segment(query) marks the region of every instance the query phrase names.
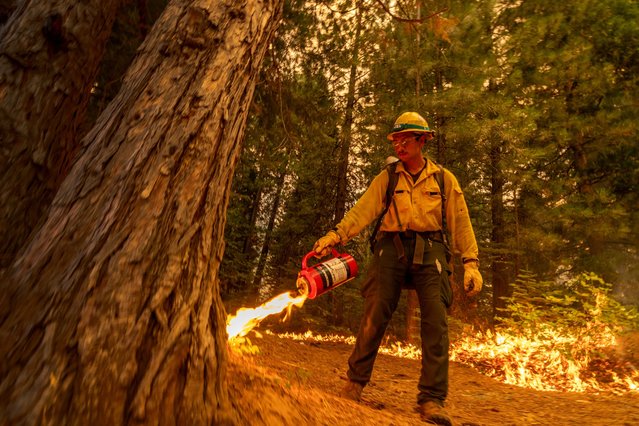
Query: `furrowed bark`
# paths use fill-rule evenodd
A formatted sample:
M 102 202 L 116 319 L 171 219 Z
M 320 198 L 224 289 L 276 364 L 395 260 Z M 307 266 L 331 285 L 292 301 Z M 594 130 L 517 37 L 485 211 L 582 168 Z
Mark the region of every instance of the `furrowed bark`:
M 0 423 L 45 424 L 205 424 L 235 421 L 226 392 L 226 348 L 225 313 L 219 294 L 217 273 L 224 249 L 223 234 L 229 190 L 259 66 L 279 20 L 283 1 L 177 0 L 172 2 L 153 28 L 125 78 L 122 89 L 83 141 L 80 155 L 55 198 L 46 221 L 2 279 L 4 290 L 0 296 L 0 414 Z
M 31 233 L 43 219 L 56 191 L 68 171 L 79 145 L 78 129 L 83 122 L 89 99 L 121 0 L 89 0 L 80 2 L 67 0 L 40 1 L 26 0 L 18 4 L 0 33 L 0 189 L 0 259 L 0 268 L 8 266 Z

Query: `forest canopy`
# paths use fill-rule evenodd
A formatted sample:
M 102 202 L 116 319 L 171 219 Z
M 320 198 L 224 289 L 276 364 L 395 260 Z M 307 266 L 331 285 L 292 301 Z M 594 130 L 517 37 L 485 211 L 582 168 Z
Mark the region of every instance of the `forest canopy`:
M 635 1 L 615 0 L 610 2 L 468 1 L 399 2 L 390 14 L 376 2 L 287 2 L 281 27 L 268 52 L 253 103 L 241 159 L 235 174 L 225 236 L 227 244 L 222 270 L 222 291 L 266 294 L 292 284 L 301 259 L 319 236 L 336 224 L 393 152 L 385 137 L 398 113 L 411 110 L 422 113 L 437 135 L 426 147 L 429 157 L 453 171 L 459 178 L 467 200 L 480 247 L 481 268 L 489 283 L 479 303 L 483 318 L 491 320 L 512 293 L 517 277 L 524 273 L 562 285 L 584 272 L 593 272 L 614 284 L 614 294 L 623 304 L 639 303 L 637 259 L 637 191 L 639 163 L 637 137 L 638 6 Z M 366 235 L 347 246 L 364 264 L 367 260 Z

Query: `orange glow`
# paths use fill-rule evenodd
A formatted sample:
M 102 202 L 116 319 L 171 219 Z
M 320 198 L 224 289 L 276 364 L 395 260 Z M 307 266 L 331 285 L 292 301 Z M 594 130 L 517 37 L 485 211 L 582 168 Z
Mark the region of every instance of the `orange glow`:
M 608 361 L 602 364 L 593 361 L 592 353 L 611 349 L 616 343 L 615 337 L 610 329 L 605 329 L 596 338 L 581 336 L 560 335 L 557 331 L 544 330 L 533 337 L 527 337 L 501 332 L 494 335 L 491 332 L 460 336 L 451 343 L 450 354 L 451 360 L 472 366 L 483 374 L 509 384 L 546 391 L 588 392 L 592 393 L 605 392 L 622 393 L 632 391 L 639 391 L 639 371 Z M 278 337 L 296 340 L 326 342 L 339 342 L 352 345 L 356 342 L 354 336 L 318 335 L 309 331 L 303 334 L 287 333 L 278 334 Z M 396 342 L 381 346 L 379 352 L 393 356 L 411 359 L 421 359 L 421 350 L 413 345 Z M 564 351 L 566 347 L 571 348 L 569 352 Z
M 242 308 L 238 309 L 235 315 L 229 315 L 227 318 L 227 325 L 226 329 L 229 341 L 235 338 L 244 336 L 260 323 L 262 320 L 271 315 L 280 313 L 287 309 L 287 318 L 290 313 L 293 306 L 301 308 L 307 297 L 306 295 L 295 296 L 290 292 L 286 292 L 274 297 L 257 308 Z
M 506 383 L 546 391 L 590 392 L 610 391 L 616 393 L 631 391 L 639 389 L 639 373 L 627 364 L 612 357 L 598 357 L 600 353 L 614 353 L 617 343 L 613 331 L 606 327 L 601 328 L 596 336 L 571 334 L 550 328 L 541 327 L 533 336 L 526 336 L 506 331 L 499 332 L 494 335 L 490 332 L 462 336 L 451 343 L 451 360 L 456 361 L 473 366 L 484 374 L 498 379 Z

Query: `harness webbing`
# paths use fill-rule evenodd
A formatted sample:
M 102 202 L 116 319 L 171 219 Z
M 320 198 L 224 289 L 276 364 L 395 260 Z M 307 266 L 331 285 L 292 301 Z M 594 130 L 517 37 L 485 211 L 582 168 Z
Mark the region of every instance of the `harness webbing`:
M 386 166 L 386 169 L 389 175 L 389 179 L 384 200 L 385 204 L 384 208 L 377 221 L 369 240 L 371 252 L 374 252 L 374 247 L 376 242 L 376 238 L 383 220 L 390 207 L 398 181 L 399 177 L 396 172 L 396 168 L 399 161 L 396 161 Z M 446 247 L 449 247 L 448 240 L 448 233 L 446 215 L 446 197 L 444 189 L 444 173 L 442 165 L 436 164 L 439 168 L 439 172 L 434 175 L 439 187 L 442 201 L 441 216 L 442 214 L 442 236 Z

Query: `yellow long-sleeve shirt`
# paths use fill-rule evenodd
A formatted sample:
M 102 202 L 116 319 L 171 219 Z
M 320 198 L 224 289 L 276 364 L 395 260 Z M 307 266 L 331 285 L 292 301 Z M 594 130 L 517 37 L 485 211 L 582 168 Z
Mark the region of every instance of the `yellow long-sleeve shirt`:
M 400 161 L 394 172 L 399 174 L 392 203 L 380 227 L 380 231 L 393 232 L 411 230 L 420 232 L 442 230 L 440 189 L 435 177 L 440 168 L 427 158 L 427 164 L 415 183 Z M 478 248 L 463 193 L 455 176 L 448 169 L 444 169 L 444 188 L 446 199 L 446 214 L 447 224 L 450 234 L 453 253 L 461 255 L 462 259 L 478 259 Z M 346 242 L 357 234 L 380 215 L 385 206 L 384 199 L 389 179 L 388 171 L 384 170 L 375 177 L 367 190 L 336 227 L 342 242 Z

